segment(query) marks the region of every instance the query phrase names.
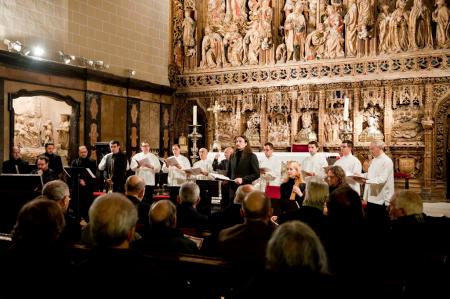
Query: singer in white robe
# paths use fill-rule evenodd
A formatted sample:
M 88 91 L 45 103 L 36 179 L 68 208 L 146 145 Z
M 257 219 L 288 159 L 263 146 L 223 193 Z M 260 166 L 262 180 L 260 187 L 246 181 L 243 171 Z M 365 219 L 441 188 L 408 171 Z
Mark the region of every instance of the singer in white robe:
M 186 174 L 183 170 L 191 168 L 190 161 L 185 156 L 181 155 L 181 151 L 178 144 L 174 144 L 172 147 L 172 151 L 174 155 L 168 158 L 174 158 L 178 161 L 178 166 L 167 166 L 167 163 L 164 164 L 162 169 L 164 173 L 168 173 L 168 186 L 179 186 L 186 182 Z
M 195 179 L 198 180 L 208 180 L 212 179 L 207 175 L 212 172 L 213 172 L 212 161 L 208 160 L 207 158 L 208 154 L 208 150 L 205 148 L 201 148 L 199 151 L 200 160 L 194 163 L 192 168 L 194 169 L 196 168 L 200 168 L 202 172 L 201 174 L 197 175 L 195 175 Z
M 141 146 L 142 152 L 138 153 L 131 158 L 130 169 L 134 171 L 136 175 L 143 179 L 146 185 L 145 196 L 148 200 L 152 199 L 154 188 L 156 184 L 155 179 L 155 174 L 161 170 L 161 165 L 159 159 L 155 155 L 150 152 L 150 147 L 148 143 L 142 141 Z
M 270 185 L 271 186 L 280 186 L 281 182 L 281 160 L 277 157 L 273 155 L 273 144 L 269 142 L 264 145 L 263 151 L 264 149 L 264 156 L 260 157 L 259 164 L 261 172 L 260 177 L 257 181 L 256 186 L 255 184 L 255 189 L 265 192 L 266 187 Z M 262 171 L 262 169 L 267 169 L 270 171 Z
M 360 195 L 361 194 L 360 189 L 360 184 L 353 179 L 349 177 L 350 175 L 359 174 L 362 172 L 362 165 L 358 158 L 354 157 L 352 154 L 353 143 L 350 141 L 343 141 L 341 145 L 341 154 L 342 154 L 341 158 L 334 163 L 334 165 L 339 166 L 344 170 L 347 176 L 346 181 L 350 186 L 353 189 Z
M 325 168 L 329 166 L 327 161 L 325 157 L 317 154 L 318 150 L 318 144 L 315 140 L 308 143 L 308 150 L 311 156 L 306 157 L 302 162 L 302 170 L 305 174 L 304 178 L 307 179 L 311 177 L 315 176 L 319 178 L 324 179 L 326 176 Z

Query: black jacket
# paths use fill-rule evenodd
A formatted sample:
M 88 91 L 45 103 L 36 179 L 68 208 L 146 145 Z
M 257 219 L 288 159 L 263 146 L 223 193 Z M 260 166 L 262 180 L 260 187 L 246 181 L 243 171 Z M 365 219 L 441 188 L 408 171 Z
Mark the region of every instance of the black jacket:
M 2 173 L 9 174 L 17 174 L 17 170 L 18 168 L 19 173 L 21 174 L 25 174 L 29 172 L 28 167 L 28 162 L 25 161 L 19 158 L 20 159 L 14 160 L 16 159 L 10 159 L 6 161 L 3 162 L 2 169 Z M 16 169 L 16 165 L 17 165 L 17 169 Z

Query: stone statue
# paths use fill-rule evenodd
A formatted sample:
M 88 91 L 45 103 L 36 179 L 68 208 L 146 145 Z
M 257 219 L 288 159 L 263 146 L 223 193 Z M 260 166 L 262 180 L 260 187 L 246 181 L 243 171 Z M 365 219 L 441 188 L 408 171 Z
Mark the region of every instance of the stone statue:
M 325 45 L 328 34 L 325 30 L 325 27 L 323 23 L 319 23 L 316 30 L 312 32 L 307 36 L 305 44 L 305 54 L 307 60 L 312 60 L 319 59 L 324 57 L 325 51 Z
M 260 5 L 259 0 L 249 0 L 248 2 L 248 6 L 250 10 L 249 18 L 251 22 L 257 20 L 258 16 L 258 12 Z
M 343 34 L 344 26 L 342 17 L 336 10 L 332 5 L 328 5 L 327 8 L 328 17 L 326 21 L 327 28 L 328 34 L 326 42 L 326 47 L 325 54 L 326 58 L 339 58 L 344 57 L 344 39 Z
M 57 130 L 58 132 L 58 141 L 61 146 L 61 149 L 66 150 L 69 148 L 69 138 L 70 124 L 69 120 L 70 116 L 66 114 L 61 114 L 61 121 Z
M 259 52 L 261 45 L 261 39 L 260 34 L 258 30 L 258 22 L 253 22 L 251 27 L 247 32 L 243 40 L 244 44 L 244 55 L 243 62 L 244 64 L 257 65 L 259 62 Z
M 244 134 L 248 139 L 252 147 L 260 144 L 259 126 L 260 122 L 260 118 L 258 113 L 254 113 L 249 116 L 249 117 L 247 121 L 247 128 Z
M 396 53 L 403 52 L 408 50 L 408 13 L 405 9 L 407 2 L 406 0 L 397 0 L 396 4 L 396 8 L 392 14 L 389 23 L 389 40 L 390 50 L 392 53 Z
M 238 26 L 233 22 L 230 26 L 230 31 L 225 34 L 223 41 L 224 46 L 227 50 L 227 61 L 233 66 L 238 66 L 242 65 L 243 49 L 243 39 L 238 30 Z
M 185 17 L 182 24 L 183 30 L 183 36 L 184 52 L 186 56 L 193 56 L 195 53 L 195 47 L 196 43 L 195 36 L 196 24 L 195 20 L 191 17 L 192 11 L 189 7 L 185 11 Z
M 409 16 L 409 20 L 408 24 L 409 28 L 408 34 L 409 38 L 409 50 L 416 50 L 425 48 L 432 49 L 433 47 L 433 41 L 431 23 L 431 15 L 430 11 L 427 6 L 423 4 L 423 0 L 414 0 L 414 3 L 411 9 Z
M 212 31 L 210 26 L 205 26 L 205 35 L 202 42 L 202 59 L 200 63 L 200 68 L 217 68 L 222 67 L 223 63 L 225 62 L 225 58 L 223 42 L 221 37 L 219 34 Z
M 383 140 L 384 136 L 382 132 L 379 129 L 379 117 L 373 107 L 372 107 L 365 113 L 366 123 L 367 121 L 367 126 L 362 132 L 360 136 L 360 141 L 365 142 L 369 142 L 377 140 Z
M 358 19 L 357 23 L 358 39 L 358 56 L 368 56 L 371 54 L 377 54 L 375 53 L 371 53 L 370 45 L 372 40 L 374 36 L 374 24 L 375 20 L 374 13 L 374 0 L 357 0 Z M 374 51 L 376 49 L 371 49 Z
M 285 63 L 287 58 L 287 52 L 285 43 L 279 44 L 276 50 L 275 56 L 276 62 L 277 64 L 281 63 Z
M 301 61 L 305 57 L 304 53 L 306 34 L 306 20 L 303 14 L 303 6 L 299 1 L 295 6 L 294 11 L 288 15 L 284 24 L 285 36 L 285 41 L 287 53 L 287 61 L 297 61 L 297 55 Z
M 41 144 L 44 145 L 47 143 L 53 143 L 54 141 L 53 125 L 51 120 L 47 120 L 42 127 L 42 131 L 41 136 L 42 134 Z
M 390 42 L 389 29 L 389 23 L 391 19 L 391 17 L 389 13 L 389 5 L 386 3 L 382 5 L 382 10 L 379 14 L 378 16 L 377 23 L 379 41 L 378 46 L 378 50 L 380 54 L 384 54 L 388 52 L 390 47 L 389 40 Z
M 357 53 L 357 33 L 358 15 L 358 11 L 357 6 L 355 0 L 350 0 L 348 4 L 349 8 L 347 12 L 344 19 L 345 27 L 346 34 L 345 35 L 346 57 L 355 57 Z
M 294 11 L 294 7 L 297 1 L 298 0 L 286 0 L 283 10 L 285 13 L 286 20 L 289 15 L 290 14 Z
M 207 23 L 209 26 L 216 27 L 221 27 L 225 16 L 225 0 L 208 0 L 208 10 Z
M 226 0 L 226 11 L 225 20 L 227 24 L 230 21 L 237 23 L 241 23 L 247 19 L 246 4 L 246 0 Z
M 312 112 L 308 111 L 302 113 L 301 119 L 302 123 L 302 128 L 298 133 L 295 139 L 296 142 L 301 143 L 307 144 L 308 142 L 317 140 L 317 136 L 315 132 L 313 131 L 312 122 Z
M 433 12 L 432 17 L 433 21 L 437 23 L 436 32 L 436 46 L 439 48 L 450 48 L 450 10 L 447 6 L 445 0 L 436 0 L 437 9 Z
M 421 130 L 418 119 L 408 114 L 405 114 L 395 121 L 395 124 L 392 129 L 392 137 L 398 140 L 402 141 L 406 141 L 421 140 L 421 136 L 419 134 Z
M 272 46 L 272 28 L 273 10 L 271 6 L 270 8 L 270 0 L 262 0 L 262 3 L 260 8 L 258 12 L 259 18 L 259 27 L 260 35 L 262 40 L 261 45 L 261 49 L 263 50 L 267 50 L 271 48 Z

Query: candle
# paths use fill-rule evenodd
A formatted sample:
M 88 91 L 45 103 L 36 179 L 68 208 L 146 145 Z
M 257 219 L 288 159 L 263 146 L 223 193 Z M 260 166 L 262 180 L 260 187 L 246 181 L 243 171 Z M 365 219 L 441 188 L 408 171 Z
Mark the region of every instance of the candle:
M 197 106 L 195 106 L 197 105 L 193 106 L 193 125 L 197 125 Z
M 348 121 L 349 119 L 349 98 L 347 97 L 344 98 L 344 102 L 343 119 L 344 121 Z

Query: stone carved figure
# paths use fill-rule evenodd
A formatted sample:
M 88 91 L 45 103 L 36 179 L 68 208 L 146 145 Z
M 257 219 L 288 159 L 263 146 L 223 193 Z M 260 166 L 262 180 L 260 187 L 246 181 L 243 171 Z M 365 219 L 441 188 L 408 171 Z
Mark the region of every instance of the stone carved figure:
M 261 50 L 267 50 L 272 47 L 272 30 L 273 10 L 270 4 L 270 0 L 262 0 L 261 6 L 258 12 L 259 18 L 258 16 L 259 22 L 259 30 L 261 38 Z
M 45 145 L 47 143 L 52 143 L 54 142 L 54 138 L 53 125 L 51 120 L 47 120 L 42 127 L 41 136 L 41 145 Z
M 317 136 L 315 132 L 313 130 L 312 121 L 312 117 L 313 115 L 311 111 L 306 111 L 302 113 L 301 120 L 302 124 L 302 128 L 298 133 L 295 139 L 296 142 L 301 143 L 307 144 L 309 141 L 313 141 L 317 140 Z
M 290 128 L 289 123 L 286 118 L 283 114 L 276 114 L 272 119 L 272 120 L 268 125 L 268 141 L 279 147 L 286 146 L 290 146 Z
M 213 32 L 210 26 L 205 26 L 205 35 L 202 42 L 202 59 L 200 63 L 200 68 L 218 68 L 222 67 L 225 60 L 224 46 L 223 44 L 222 37 L 217 33 Z
M 431 25 L 431 15 L 430 11 L 427 6 L 423 2 L 423 0 L 414 0 L 414 3 L 411 9 L 409 16 L 409 20 L 408 24 L 409 28 L 408 34 L 409 38 L 409 50 L 416 50 L 425 48 L 432 49 L 433 47 L 433 41 Z
M 284 24 L 285 36 L 285 40 L 287 55 L 287 61 L 297 61 L 298 56 L 300 60 L 305 57 L 304 53 L 305 49 L 306 34 L 307 30 L 306 25 L 306 20 L 303 14 L 303 6 L 299 1 L 295 6 L 294 11 L 287 16 Z
M 371 53 L 370 44 L 374 36 L 374 24 L 375 20 L 374 13 L 374 0 L 357 0 L 358 12 L 358 21 L 357 25 L 358 35 L 358 56 L 368 56 L 376 53 Z
M 432 15 L 433 21 L 437 23 L 436 30 L 436 44 L 437 48 L 450 48 L 450 10 L 447 6 L 445 0 L 436 0 L 436 8 Z
M 246 5 L 246 0 L 226 0 L 226 9 L 225 22 L 227 23 L 231 21 L 236 23 L 240 23 L 244 22 L 247 18 Z
M 389 11 L 389 5 L 386 3 L 382 5 L 382 11 L 379 13 L 377 21 L 378 36 L 379 40 L 378 45 L 378 50 L 380 54 L 384 54 L 388 52 L 390 47 L 389 24 L 390 20 L 391 22 L 391 17 Z
M 61 114 L 61 121 L 57 130 L 58 132 L 58 141 L 61 146 L 61 149 L 65 150 L 69 148 L 69 139 L 70 123 L 69 118 L 70 120 L 70 116 L 66 114 Z
M 364 115 L 365 121 L 366 119 L 367 126 L 362 132 L 360 136 L 360 141 L 365 142 L 369 142 L 377 140 L 383 140 L 384 136 L 382 132 L 380 131 L 379 126 L 379 117 L 380 119 L 379 113 L 377 113 L 373 107 L 370 107 Z
M 196 26 L 196 22 L 192 16 L 191 17 L 193 11 L 189 8 L 188 7 L 185 11 L 185 16 L 182 24 L 183 30 L 183 34 L 184 54 L 187 56 L 193 56 L 195 53 L 195 49 L 196 41 L 195 36 Z
M 344 26 L 342 17 L 336 10 L 332 5 L 328 5 L 327 8 L 328 17 L 326 21 L 327 28 L 328 32 L 326 43 L 326 49 L 325 54 L 326 58 L 339 58 L 344 57 L 344 39 L 343 34 Z
M 252 147 L 260 144 L 260 138 L 259 129 L 260 121 L 260 117 L 258 113 L 252 113 L 249 117 L 247 121 L 247 128 L 244 134 L 248 139 Z
M 223 0 L 208 0 L 208 11 L 207 24 L 212 27 L 221 27 L 225 16 L 225 1 Z
M 250 10 L 249 17 L 250 21 L 256 21 L 258 18 L 258 12 L 260 5 L 259 0 L 249 0 L 248 2 L 248 6 Z
M 408 13 L 405 8 L 407 3 L 407 0 L 397 0 L 396 4 L 396 8 L 392 14 L 389 23 L 389 38 L 390 52 L 395 53 L 403 52 L 408 50 Z
M 348 9 L 347 13 L 344 18 L 345 28 L 346 33 L 345 35 L 346 57 L 355 57 L 357 53 L 357 34 L 358 14 L 358 10 L 356 0 L 350 0 L 348 4 Z
M 418 135 L 421 131 L 418 118 L 408 113 L 405 113 L 396 120 L 394 125 L 392 129 L 392 137 L 398 141 L 407 141 L 422 140 L 421 135 Z
M 325 51 L 326 41 L 328 34 L 325 30 L 325 27 L 323 23 L 319 23 L 316 30 L 312 32 L 307 36 L 305 44 L 305 54 L 307 60 L 312 60 L 319 59 L 324 57 Z
M 233 66 L 238 66 L 242 65 L 243 47 L 243 39 L 238 30 L 238 26 L 233 22 L 230 26 L 230 31 L 225 34 L 223 41 L 224 47 L 226 47 L 227 61 Z
M 257 65 L 259 62 L 259 53 L 261 45 L 261 39 L 260 34 L 258 28 L 258 22 L 253 22 L 251 27 L 247 32 L 243 40 L 244 46 L 244 53 L 243 64 Z

